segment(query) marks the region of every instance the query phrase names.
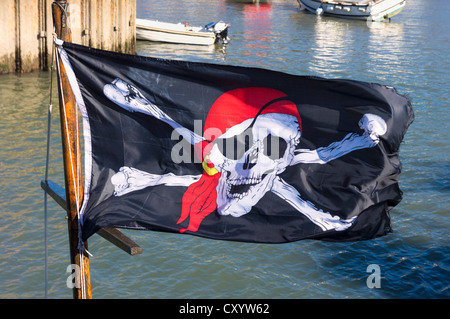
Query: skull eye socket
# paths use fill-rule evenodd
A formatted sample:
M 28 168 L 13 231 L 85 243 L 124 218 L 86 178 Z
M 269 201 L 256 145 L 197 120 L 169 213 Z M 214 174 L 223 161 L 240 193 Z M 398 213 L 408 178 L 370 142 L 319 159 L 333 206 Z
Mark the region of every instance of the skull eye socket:
M 220 151 L 223 155 L 229 159 L 233 160 L 237 160 L 243 157 L 245 153 L 252 147 L 253 142 L 250 129 L 246 134 L 242 134 L 234 136 L 227 138 L 219 138 L 214 142 L 218 147 Z
M 272 136 L 274 135 L 270 134 L 264 138 L 263 143 L 263 154 L 273 160 L 279 159 L 283 157 L 286 151 L 287 147 L 287 143 L 284 139 L 277 136 Z

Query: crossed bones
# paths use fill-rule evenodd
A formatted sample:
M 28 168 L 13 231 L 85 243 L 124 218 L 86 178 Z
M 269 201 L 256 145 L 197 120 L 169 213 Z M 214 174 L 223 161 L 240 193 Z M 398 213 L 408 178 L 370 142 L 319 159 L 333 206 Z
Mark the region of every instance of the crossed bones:
M 379 116 L 372 114 L 365 114 L 359 122 L 360 128 L 364 130 L 364 134 L 350 133 L 340 141 L 335 142 L 326 147 L 322 147 L 315 150 L 303 149 L 295 149 L 289 161 L 288 166 L 307 163 L 325 164 L 332 160 L 359 149 L 375 147 L 379 142 L 379 136 L 385 134 L 387 129 L 385 121 Z M 113 102 L 119 106 L 131 112 L 138 112 L 152 116 L 168 124 L 192 145 L 202 142 L 205 138 L 180 125 L 155 105 L 146 99 L 137 88 L 117 78 L 110 84 L 104 85 L 104 94 Z M 341 219 L 315 207 L 313 203 L 303 200 L 297 190 L 282 179 L 278 173 L 274 173 L 270 180 L 270 184 L 249 206 L 256 204 L 263 195 L 269 190 L 287 202 L 299 212 L 307 217 L 324 231 L 333 229 L 340 232 L 350 227 L 357 216 L 347 219 Z M 200 179 L 201 175 L 190 175 L 178 176 L 171 173 L 160 175 L 145 172 L 135 168 L 123 166 L 116 174 L 112 176 L 111 181 L 115 188 L 114 196 L 120 196 L 149 187 L 158 185 L 175 186 L 188 186 Z M 238 217 L 249 212 L 249 209 L 239 213 L 229 213 L 218 206 L 218 213 L 224 215 L 228 214 Z M 224 187 L 219 184 L 217 188 Z M 295 141 L 299 143 L 299 138 Z

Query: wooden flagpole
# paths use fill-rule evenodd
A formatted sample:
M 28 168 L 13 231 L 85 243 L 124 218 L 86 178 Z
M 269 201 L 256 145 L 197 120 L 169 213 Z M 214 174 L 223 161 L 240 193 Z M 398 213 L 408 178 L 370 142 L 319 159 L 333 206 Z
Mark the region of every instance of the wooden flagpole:
M 74 95 L 70 87 L 68 78 L 60 57 L 57 56 L 59 68 L 58 76 L 59 84 L 59 93 L 60 115 L 63 153 L 66 199 L 67 203 L 68 226 L 71 264 L 76 266 L 72 268 L 75 272 L 75 282 L 73 286 L 73 299 L 92 299 L 90 279 L 89 257 L 84 250 L 80 250 L 80 244 L 78 220 L 78 213 L 83 197 L 83 185 L 80 150 L 80 139 L 78 133 L 78 118 L 77 107 Z M 68 8 L 69 4 L 67 0 L 55 0 L 52 4 L 52 10 L 55 32 L 58 38 L 71 43 L 72 39 L 68 16 Z M 83 245 L 87 250 L 87 241 Z

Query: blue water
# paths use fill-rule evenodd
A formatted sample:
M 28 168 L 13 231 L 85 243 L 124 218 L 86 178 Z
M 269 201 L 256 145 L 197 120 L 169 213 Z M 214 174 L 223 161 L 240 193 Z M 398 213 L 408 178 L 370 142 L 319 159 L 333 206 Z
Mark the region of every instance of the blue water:
M 416 117 L 406 136 L 399 153 L 404 167 L 399 184 L 404 193 L 404 200 L 391 211 L 394 233 L 376 240 L 352 243 L 333 243 L 307 241 L 278 245 L 270 245 L 224 242 L 174 234 L 131 231 L 124 231 L 144 249 L 142 255 L 130 256 L 95 234 L 90 240 L 92 293 L 94 298 L 405 298 L 449 298 L 450 261 L 449 216 L 450 173 L 449 112 L 449 2 L 445 0 L 408 0 L 405 9 L 389 23 L 370 23 L 315 16 L 301 11 L 296 0 L 268 1 L 253 5 L 252 1 L 194 0 L 175 1 L 137 0 L 137 17 L 170 22 L 187 22 L 194 26 L 220 20 L 231 24 L 229 45 L 209 48 L 137 42 L 137 54 L 166 58 L 268 68 L 293 74 L 355 79 L 395 86 L 400 93 L 411 98 Z M 44 225 L 43 192 L 38 185 L 44 175 L 46 136 L 50 73 L 37 72 L 29 74 L 0 76 L 0 298 L 44 298 Z M 49 262 L 49 298 L 72 298 L 72 291 L 66 285 L 69 256 L 65 213 L 51 200 L 48 207 Z M 55 105 L 52 120 L 50 179 L 63 185 L 58 115 Z M 381 288 L 369 288 L 367 267 L 373 264 L 379 265 Z M 57 91 L 53 89 L 53 104 L 57 105 Z

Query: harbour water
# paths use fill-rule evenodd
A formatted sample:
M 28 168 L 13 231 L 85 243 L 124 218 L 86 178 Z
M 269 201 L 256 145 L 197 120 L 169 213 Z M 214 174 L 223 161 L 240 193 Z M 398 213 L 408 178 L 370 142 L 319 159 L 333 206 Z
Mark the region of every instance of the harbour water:
M 163 58 L 267 68 L 299 75 L 311 75 L 332 78 L 346 78 L 390 85 L 411 99 L 416 118 L 409 130 L 400 151 L 403 168 L 400 185 L 404 193 L 404 200 L 391 211 L 394 233 L 375 240 L 350 243 L 331 243 L 307 240 L 288 244 L 269 245 L 214 241 L 186 235 L 132 231 L 123 231 L 145 249 L 141 255 L 130 256 L 95 234 L 90 240 L 92 293 L 94 298 L 265 298 L 271 299 L 324 298 L 450 298 L 450 220 L 449 216 L 450 174 L 449 56 L 450 48 L 448 15 L 450 4 L 447 0 L 408 0 L 405 9 L 390 22 L 374 23 L 316 16 L 302 11 L 295 0 L 260 1 L 226 0 L 190 0 L 178 1 L 137 0 L 137 17 L 170 22 L 187 22 L 192 25 L 201 25 L 222 20 L 230 24 L 230 44 L 207 47 L 137 42 L 137 54 Z M 0 75 L 0 298 L 44 298 L 44 195 L 39 183 L 44 178 L 47 129 L 47 108 L 50 98 L 50 72 L 34 72 L 29 74 Z M 69 255 L 65 212 L 49 198 L 48 209 L 48 298 L 72 298 L 72 291 L 67 286 Z M 57 91 L 53 86 L 52 99 L 53 106 L 49 171 L 49 178 L 63 186 Z M 369 265 L 379 265 L 382 287 L 368 288 Z

